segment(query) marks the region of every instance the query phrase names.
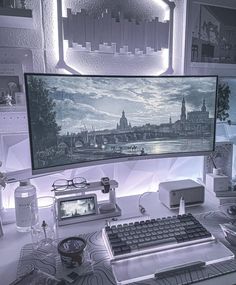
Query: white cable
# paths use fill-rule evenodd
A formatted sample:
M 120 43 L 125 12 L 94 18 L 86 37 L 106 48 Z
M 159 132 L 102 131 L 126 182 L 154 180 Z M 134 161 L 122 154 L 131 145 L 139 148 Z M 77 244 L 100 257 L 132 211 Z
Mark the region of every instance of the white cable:
M 153 191 L 150 191 L 142 193 L 139 197 L 139 203 L 138 201 L 139 212 L 140 210 L 141 214 L 145 214 L 146 213 L 146 209 L 140 204 L 142 203 L 140 203 L 142 198 L 147 195 L 151 193 L 155 193 Z

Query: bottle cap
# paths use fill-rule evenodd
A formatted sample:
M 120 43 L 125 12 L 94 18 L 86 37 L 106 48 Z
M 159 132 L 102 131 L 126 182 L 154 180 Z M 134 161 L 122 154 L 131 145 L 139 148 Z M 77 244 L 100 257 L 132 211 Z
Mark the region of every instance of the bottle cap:
M 29 180 L 24 180 L 20 181 L 20 186 L 26 186 L 30 184 Z

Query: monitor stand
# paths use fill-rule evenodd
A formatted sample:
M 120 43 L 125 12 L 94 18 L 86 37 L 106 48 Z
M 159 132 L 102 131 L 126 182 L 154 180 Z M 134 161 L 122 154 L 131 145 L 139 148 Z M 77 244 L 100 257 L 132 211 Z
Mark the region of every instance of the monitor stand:
M 84 222 L 97 220 L 102 219 L 108 219 L 116 217 L 121 216 L 121 211 L 120 207 L 116 204 L 115 209 L 112 211 L 106 212 L 102 212 L 99 210 L 97 211 L 99 212 L 95 215 L 81 217 L 77 218 L 62 220 L 58 220 L 58 226 L 60 226 L 72 224 Z M 98 209 L 103 205 L 98 203 Z

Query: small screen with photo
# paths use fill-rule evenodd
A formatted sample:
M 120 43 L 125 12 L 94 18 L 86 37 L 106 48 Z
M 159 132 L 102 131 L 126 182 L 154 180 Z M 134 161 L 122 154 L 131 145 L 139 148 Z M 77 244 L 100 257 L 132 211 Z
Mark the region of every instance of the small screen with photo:
M 60 203 L 60 215 L 61 219 L 64 219 L 77 217 L 91 215 L 96 214 L 96 201 L 94 196 L 90 196 L 90 197 L 77 198 L 72 200 L 62 201 Z

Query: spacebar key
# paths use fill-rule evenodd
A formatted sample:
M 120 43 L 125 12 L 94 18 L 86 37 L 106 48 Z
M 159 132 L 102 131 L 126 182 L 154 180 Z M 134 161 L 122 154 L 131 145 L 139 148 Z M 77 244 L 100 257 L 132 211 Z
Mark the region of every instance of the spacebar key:
M 136 246 L 138 246 L 138 250 L 139 249 L 151 247 L 170 245 L 178 244 L 177 243 L 177 242 L 175 238 L 174 237 L 170 237 L 172 238 L 169 238 L 161 240 L 149 241 L 140 243 Z

